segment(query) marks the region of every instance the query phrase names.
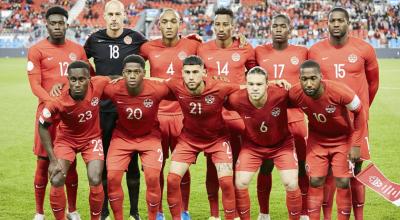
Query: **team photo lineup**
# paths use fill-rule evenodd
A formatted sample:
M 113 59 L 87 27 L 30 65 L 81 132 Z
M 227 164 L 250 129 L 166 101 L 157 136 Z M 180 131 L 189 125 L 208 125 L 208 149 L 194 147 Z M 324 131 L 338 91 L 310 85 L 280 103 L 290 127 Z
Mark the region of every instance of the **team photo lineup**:
M 205 41 L 199 34 L 182 34 L 182 14 L 174 8 L 161 8 L 155 24 L 160 32 L 161 38 L 148 39 L 140 32 L 125 26 L 128 15 L 124 1 L 111 0 L 103 3 L 104 12 L 98 19 L 104 19 L 104 27 L 89 34 L 82 45 L 67 38 L 69 9 L 58 5 L 47 8 L 44 17 L 47 36 L 28 48 L 26 63 L 27 76 L 32 94 L 38 99 L 34 128 L 33 152 L 36 158 L 33 187 L 36 209 L 32 219 L 78 220 L 82 219 L 103 220 L 120 219 L 182 220 L 199 219 L 192 216 L 197 202 L 190 196 L 192 188 L 201 188 L 208 200 L 207 209 L 203 219 L 252 219 L 263 220 L 288 219 L 292 220 L 369 219 L 364 217 L 364 204 L 368 204 L 365 183 L 361 181 L 361 176 L 371 162 L 369 133 L 370 109 L 379 90 L 380 68 L 375 49 L 370 43 L 350 35 L 351 14 L 346 8 L 334 6 L 327 13 L 327 36 L 308 47 L 291 43 L 293 24 L 290 16 L 284 13 L 273 13 L 269 21 L 270 38 L 267 43 L 250 44 L 246 34 L 237 29 L 236 14 L 230 7 L 216 7 L 211 25 L 213 36 Z M 199 168 L 206 179 L 200 184 L 194 181 L 189 168 L 201 159 L 206 161 Z M 88 187 L 81 183 L 79 187 L 88 188 L 86 196 L 78 193 L 78 183 L 86 177 L 81 174 L 78 182 L 77 161 L 80 156 L 83 160 L 78 162 L 87 174 Z M 273 183 L 285 191 L 285 200 L 270 201 Z M 270 216 L 270 203 L 276 204 L 286 211 L 285 217 Z M 90 213 L 84 215 L 77 204 L 78 197 L 85 197 Z M 400 206 L 400 189 L 393 190 L 394 205 Z M 279 180 L 274 182 L 272 173 L 278 173 Z M 45 204 L 52 209 L 45 215 Z M 257 194 L 251 194 L 253 186 Z

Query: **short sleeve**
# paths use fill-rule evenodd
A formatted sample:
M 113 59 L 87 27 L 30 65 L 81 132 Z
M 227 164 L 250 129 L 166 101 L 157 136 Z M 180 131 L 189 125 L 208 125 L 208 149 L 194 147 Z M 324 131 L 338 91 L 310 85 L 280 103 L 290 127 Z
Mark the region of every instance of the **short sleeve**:
M 89 59 L 93 57 L 93 50 L 91 42 L 93 38 L 93 34 L 91 35 L 90 35 L 88 39 L 87 39 L 85 43 L 84 48 L 86 55 L 87 58 Z
M 148 54 L 149 50 L 148 52 L 148 44 L 150 43 L 144 43 L 140 48 L 140 56 L 141 56 L 146 60 L 148 60 L 149 55 Z

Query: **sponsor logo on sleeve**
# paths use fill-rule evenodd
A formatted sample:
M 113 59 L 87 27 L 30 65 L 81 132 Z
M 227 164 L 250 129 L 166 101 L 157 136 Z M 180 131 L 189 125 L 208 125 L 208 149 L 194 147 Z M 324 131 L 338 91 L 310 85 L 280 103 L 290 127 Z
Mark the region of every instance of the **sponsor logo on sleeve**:
M 93 106 L 97 106 L 99 102 L 99 98 L 97 97 L 93 97 L 91 101 L 91 105 Z
M 33 70 L 34 69 L 34 65 L 33 62 L 29 61 L 27 63 L 27 71 L 29 71 L 29 72 Z

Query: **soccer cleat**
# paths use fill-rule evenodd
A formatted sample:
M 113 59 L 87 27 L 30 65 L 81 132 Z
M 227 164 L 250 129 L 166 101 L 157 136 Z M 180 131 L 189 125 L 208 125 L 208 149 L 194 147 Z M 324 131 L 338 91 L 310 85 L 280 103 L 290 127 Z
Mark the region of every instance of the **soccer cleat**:
M 309 220 L 309 216 L 307 215 L 300 215 L 300 220 Z
M 141 219 L 138 213 L 136 213 L 132 215 L 131 214 L 129 220 L 141 220 Z
M 185 211 L 181 213 L 181 220 L 191 220 L 191 215 L 190 217 L 189 211 Z
M 165 218 L 164 213 L 160 212 L 157 212 L 156 220 L 165 220 Z
M 271 215 L 267 214 L 260 213 L 257 219 L 258 220 L 271 220 L 270 216 Z
M 45 218 L 44 214 L 42 214 L 36 213 L 33 219 L 34 220 L 44 220 Z
M 105 215 L 107 216 L 101 216 L 101 220 L 111 220 L 111 219 L 109 215 Z
M 211 216 L 211 218 L 210 216 L 208 220 L 222 220 L 218 217 Z
M 67 214 L 67 219 L 70 220 L 81 220 L 79 213 L 76 211 L 72 212 Z
M 240 220 L 240 217 L 235 217 L 234 220 Z

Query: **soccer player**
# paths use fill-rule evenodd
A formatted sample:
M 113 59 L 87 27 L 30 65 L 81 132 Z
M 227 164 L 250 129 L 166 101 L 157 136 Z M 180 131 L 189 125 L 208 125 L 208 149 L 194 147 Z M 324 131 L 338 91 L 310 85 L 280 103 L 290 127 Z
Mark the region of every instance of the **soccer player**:
M 88 39 L 84 47 L 88 58 L 93 58 L 95 65 L 97 74 L 122 74 L 122 62 L 125 57 L 132 54 L 139 54 L 140 47 L 146 40 L 143 35 L 135 31 L 123 27 L 123 23 L 126 16 L 123 3 L 116 0 L 111 0 L 105 4 L 104 18 L 106 22 L 106 29 L 100 30 L 92 34 Z M 130 219 L 140 220 L 138 212 L 138 202 L 140 178 L 140 173 L 138 165 L 138 155 L 134 154 L 128 168 L 129 172 L 127 172 L 126 179 L 128 187 L 130 202 Z M 113 130 L 118 116 L 115 108 L 110 100 L 101 100 L 100 120 L 102 131 L 102 137 L 105 155 L 107 155 L 108 150 Z M 106 219 L 109 215 L 107 192 L 107 174 L 105 168 L 102 178 L 105 194 L 105 198 L 103 206 L 102 219 Z
M 289 35 L 292 29 L 290 19 L 282 13 L 273 17 L 271 27 L 272 43 L 259 46 L 255 48 L 256 59 L 259 66 L 263 67 L 268 72 L 268 79 L 285 79 L 293 85 L 299 82 L 299 72 L 300 66 L 307 58 L 307 50 L 305 47 L 292 45 L 288 44 Z M 288 112 L 289 129 L 294 138 L 296 151 L 299 162 L 299 184 L 302 194 L 302 201 L 307 201 L 308 179 L 305 169 L 306 149 L 307 125 L 305 121 L 304 113 L 300 109 L 290 108 Z M 272 184 L 272 177 L 271 173 L 273 168 L 273 164 L 271 160 L 266 160 L 263 164 L 258 175 L 257 186 L 257 192 L 260 209 L 259 220 L 266 220 L 270 218 L 269 213 L 269 200 Z M 303 206 L 301 219 L 307 219 L 307 209 L 306 202 L 303 202 Z
M 242 47 L 240 41 L 235 39 L 233 36 L 234 24 L 234 16 L 232 10 L 225 8 L 218 8 L 215 13 L 214 24 L 213 26 L 216 39 L 203 44 L 198 49 L 197 55 L 201 57 L 204 62 L 205 67 L 207 71 L 207 76 L 217 76 L 226 78 L 229 82 L 239 84 L 245 83 L 245 71 L 248 70 L 256 65 L 254 49 L 249 44 Z M 207 157 L 207 166 L 206 185 L 210 207 L 211 219 L 218 219 L 219 215 L 218 200 L 218 193 L 219 189 L 217 173 L 210 157 Z M 240 149 L 240 135 L 244 129 L 244 125 L 242 120 L 236 112 L 223 110 L 223 115 L 230 132 L 230 141 L 232 145 L 233 155 L 233 161 L 235 162 L 238 156 Z
M 65 38 L 66 31 L 68 27 L 67 21 L 68 13 L 63 7 L 56 6 L 48 9 L 45 16 L 46 20 L 46 27 L 49 35 L 47 39 L 42 40 L 30 48 L 28 52 L 28 56 L 27 71 L 30 84 L 33 94 L 38 97 L 39 101 L 36 116 L 36 122 L 42 110 L 45 102 L 51 100 L 49 93 L 53 86 L 66 80 L 67 68 L 70 63 L 76 60 L 87 60 L 85 52 L 81 46 Z M 40 220 L 44 219 L 44 212 L 43 207 L 46 188 L 48 181 L 48 174 L 49 158 L 42 144 L 38 133 L 37 126 L 35 126 L 34 153 L 37 157 L 37 162 L 34 183 L 36 210 L 35 220 Z M 76 170 L 76 163 L 74 160 L 67 175 L 66 181 L 66 185 L 68 200 L 68 218 L 75 220 L 80 218 L 76 210 L 76 198 L 78 182 L 78 176 Z M 52 140 L 54 140 L 57 121 L 54 121 L 53 125 L 48 128 L 50 132 Z
M 222 190 L 222 200 L 224 207 L 225 219 L 233 219 L 235 214 L 235 201 L 233 181 L 232 160 L 232 154 L 230 145 L 228 139 L 228 133 L 221 113 L 224 101 L 227 95 L 239 89 L 239 85 L 228 83 L 224 83 L 209 79 L 204 79 L 205 69 L 201 58 L 194 56 L 190 56 L 184 59 L 182 72 L 183 80 L 176 79 L 172 78 L 165 82 L 178 100 L 184 116 L 183 125 L 183 129 L 178 139 L 178 143 L 172 155 L 172 160 L 167 180 L 167 194 L 169 207 L 173 220 L 180 220 L 181 216 L 182 202 L 180 184 L 182 177 L 186 172 L 191 164 L 195 162 L 198 154 L 203 151 L 210 156 L 217 169 L 218 180 Z
M 121 185 L 121 179 L 131 159 L 131 154 L 135 152 L 139 152 L 142 163 L 147 187 L 146 198 L 148 210 L 148 219 L 155 220 L 158 209 L 158 205 L 161 201 L 161 193 L 159 181 L 161 168 L 163 163 L 163 153 L 160 140 L 161 136 L 157 116 L 158 107 L 161 100 L 170 94 L 167 86 L 157 81 L 143 80 L 145 73 L 145 62 L 143 58 L 137 55 L 128 55 L 123 62 L 123 75 L 124 79 L 114 84 L 110 84 L 105 88 L 104 95 L 112 100 L 116 106 L 119 117 L 112 138 L 107 158 L 108 180 L 108 194 L 115 219 L 119 220 L 123 218 L 123 206 L 124 194 Z
M 175 9 L 165 8 L 159 17 L 158 26 L 162 35 L 162 39 L 157 39 L 147 42 L 140 47 L 140 54 L 149 61 L 150 67 L 150 76 L 164 79 L 173 78 L 171 77 L 182 79 L 182 62 L 187 56 L 196 54 L 200 41 L 185 38 L 181 38 L 178 33 L 181 22 L 181 17 Z M 182 123 L 183 115 L 178 103 L 179 102 L 163 100 L 160 105 L 158 114 L 158 118 L 160 125 L 164 157 L 163 166 L 164 168 L 165 162 L 169 155 L 169 149 L 174 150 L 176 145 L 177 139 L 182 129 Z M 183 212 L 181 217 L 185 220 L 191 219 L 188 211 L 190 186 L 190 175 L 189 170 L 183 177 L 181 184 Z M 164 181 L 163 168 L 160 174 L 160 181 L 161 189 L 163 192 Z M 163 220 L 164 216 L 162 208 L 162 203 L 160 203 L 158 219 Z
M 312 60 L 308 60 L 303 63 L 300 68 L 300 84 L 295 85 L 288 93 L 292 103 L 301 108 L 308 117 L 309 136 L 307 142 L 307 155 L 306 157 L 308 173 L 310 177 L 310 187 L 308 193 L 308 214 L 311 220 L 320 220 L 320 212 L 323 200 L 323 186 L 330 166 L 336 183 L 337 191 L 336 201 L 337 205 L 337 218 L 340 220 L 349 220 L 351 212 L 351 194 L 349 186 L 351 171 L 350 160 L 353 164 L 359 157 L 360 146 L 363 139 L 363 130 L 366 124 L 363 107 L 359 97 L 348 87 L 344 84 L 328 80 L 321 81 L 321 72 L 319 64 Z
M 329 39 L 321 41 L 311 47 L 309 51 L 309 59 L 312 59 L 320 63 L 323 76 L 326 79 L 337 81 L 344 83 L 353 89 L 360 98 L 364 107 L 366 114 L 366 120 L 368 120 L 369 113 L 369 109 L 378 90 L 379 82 L 379 68 L 375 52 L 372 46 L 361 39 L 348 36 L 349 32 L 348 26 L 350 22 L 348 12 L 342 8 L 334 8 L 329 13 L 328 17 Z M 365 187 L 358 181 L 354 178 L 351 179 L 352 201 L 355 219 L 358 220 L 363 220 L 363 209 L 365 201 Z M 355 165 L 355 175 L 361 171 L 362 164 L 362 160 L 368 160 L 370 157 L 369 153 L 368 128 L 366 125 L 363 132 L 363 137 L 360 152 L 358 152 L 359 158 Z M 330 219 L 332 206 L 333 195 L 335 190 L 327 186 L 324 210 L 325 215 L 325 219 Z
M 277 166 L 284 186 L 286 191 L 286 202 L 290 219 L 299 219 L 301 214 L 302 202 L 301 193 L 297 182 L 298 168 L 293 138 L 289 131 L 288 126 L 287 108 L 289 107 L 288 91 L 275 85 L 268 86 L 267 82 L 268 76 L 265 70 L 260 67 L 254 67 L 247 72 L 247 90 L 243 89 L 230 95 L 226 105 L 228 109 L 237 111 L 244 121 L 246 129 L 243 135 L 243 142 L 235 170 L 236 202 L 240 219 L 246 219 L 250 220 L 250 200 L 248 189 L 251 180 L 261 165 L 264 159 L 271 159 Z
M 101 96 L 104 88 L 110 81 L 108 77 L 100 77 L 90 78 L 90 68 L 88 64 L 82 61 L 74 61 L 69 65 L 67 70 L 69 85 L 63 88 L 59 97 L 46 103 L 39 118 L 38 128 L 41 140 L 48 155 L 50 161 L 49 166 L 49 170 L 51 186 L 50 195 L 50 202 L 54 215 L 57 220 L 61 220 L 65 219 L 65 209 L 66 201 L 64 189 L 66 174 L 75 158 L 77 152 L 81 152 L 83 158 L 86 163 L 90 189 L 89 199 L 91 220 L 100 219 L 100 215 L 104 196 L 103 188 L 101 184 L 101 176 L 104 163 L 104 159 L 99 121 L 99 99 Z M 53 144 L 49 130 L 49 126 L 59 118 L 60 120 L 55 139 Z

